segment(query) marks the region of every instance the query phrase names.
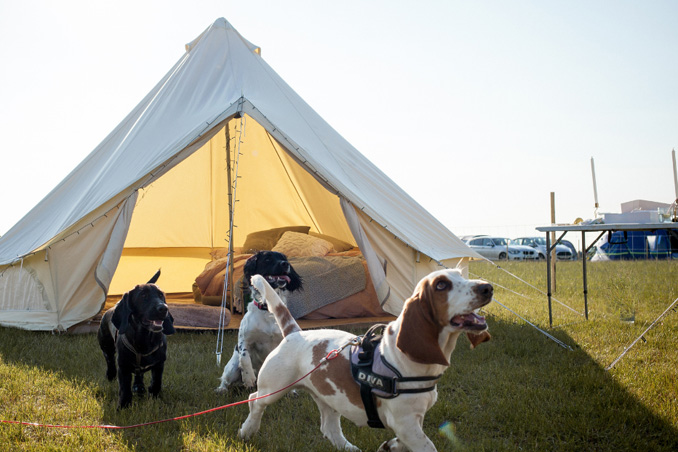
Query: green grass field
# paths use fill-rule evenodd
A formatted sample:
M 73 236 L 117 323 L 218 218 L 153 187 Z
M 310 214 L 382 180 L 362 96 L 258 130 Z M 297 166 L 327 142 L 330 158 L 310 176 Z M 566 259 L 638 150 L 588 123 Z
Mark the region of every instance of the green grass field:
M 462 339 L 452 357 L 452 363 L 438 387 L 438 403 L 427 413 L 424 428 L 439 450 L 490 451 L 678 451 L 678 313 L 670 311 L 612 369 L 605 370 L 678 296 L 678 263 L 653 261 L 589 263 L 589 321 L 583 318 L 581 262 L 558 262 L 556 300 L 553 304 L 553 328 L 549 328 L 545 286 L 545 263 L 502 263 L 499 269 L 481 261 L 470 264 L 471 277 L 482 277 L 495 284 L 496 302 L 485 309 L 493 340 L 470 351 L 467 339 Z M 94 335 L 64 335 L 0 328 L 0 419 L 75 426 L 108 425 L 125 426 L 186 415 L 246 399 L 249 394 L 243 388 L 224 395 L 214 393 L 221 371 L 215 360 L 216 333 L 180 333 L 169 338 L 169 354 L 161 399 L 137 399 L 128 410 L 117 411 L 117 383 L 105 380 L 105 364 Z M 332 449 L 319 430 L 319 414 L 309 395 L 287 396 L 267 410 L 259 435 L 246 444 L 237 439 L 237 430 L 248 414 L 246 404 L 178 421 L 130 429 L 112 430 L 93 428 L 62 429 L 0 423 L 0 450 L 61 451 L 324 451 Z M 375 450 L 381 442 L 393 436 L 390 432 L 356 427 L 344 421 L 344 432 L 348 439 L 363 450 Z M 562 347 L 522 320 L 516 314 L 535 324 L 572 349 Z M 235 333 L 227 333 L 224 348 L 229 356 L 236 337 Z M 438 426 L 449 421 L 447 435 L 440 434 Z M 511 272 L 538 290 L 506 273 Z

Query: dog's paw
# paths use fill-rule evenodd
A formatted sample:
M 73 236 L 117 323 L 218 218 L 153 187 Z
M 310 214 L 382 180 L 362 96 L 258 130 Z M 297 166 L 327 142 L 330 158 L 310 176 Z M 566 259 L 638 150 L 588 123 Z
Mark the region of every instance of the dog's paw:
M 243 375 L 243 384 L 248 388 L 254 388 L 256 385 L 256 377 L 252 375 L 253 376 L 247 375 L 248 376 Z
M 377 451 L 378 452 L 403 452 L 409 450 L 399 441 L 397 437 L 382 443 Z
M 143 383 L 141 384 L 134 384 L 132 388 L 132 392 L 137 395 L 142 396 L 144 396 L 146 393 L 146 388 Z
M 265 294 L 266 286 L 266 282 L 264 277 L 260 275 L 256 274 L 258 275 L 253 275 L 251 278 L 251 283 L 252 289 L 256 291 L 259 295 L 264 296 Z
M 247 441 L 250 439 L 251 435 L 246 434 L 243 430 L 243 428 L 240 428 L 238 431 L 238 437 L 243 440 L 246 441 Z
M 132 404 L 132 400 L 131 393 L 129 396 L 125 395 L 127 396 L 120 397 L 118 401 L 117 410 L 122 410 L 127 408 Z

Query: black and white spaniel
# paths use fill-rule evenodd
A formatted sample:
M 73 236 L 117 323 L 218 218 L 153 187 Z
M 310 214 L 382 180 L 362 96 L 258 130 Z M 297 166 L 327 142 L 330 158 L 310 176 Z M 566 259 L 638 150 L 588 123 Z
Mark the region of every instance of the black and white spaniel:
M 242 383 L 247 387 L 255 387 L 258 372 L 263 362 L 268 355 L 282 340 L 282 335 L 275 322 L 273 315 L 268 311 L 266 299 L 253 299 L 247 307 L 239 328 L 238 341 L 231 358 L 224 368 L 217 391 L 226 391 L 231 384 Z M 302 289 L 302 280 L 290 264 L 284 254 L 272 251 L 260 251 L 248 259 L 244 267 L 244 281 L 249 285 L 252 275 L 262 275 L 286 304 L 286 293 Z

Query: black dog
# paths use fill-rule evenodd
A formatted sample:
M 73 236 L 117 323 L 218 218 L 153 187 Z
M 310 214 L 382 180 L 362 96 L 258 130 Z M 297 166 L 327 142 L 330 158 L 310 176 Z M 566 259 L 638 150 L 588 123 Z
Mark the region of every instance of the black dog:
M 164 366 L 167 355 L 167 335 L 174 334 L 173 319 L 165 302 L 165 295 L 155 284 L 160 274 L 159 270 L 147 284 L 138 285 L 132 290 L 126 293 L 118 303 L 104 313 L 98 332 L 98 340 L 107 364 L 106 376 L 110 382 L 116 377 L 116 350 L 117 352 L 117 373 L 119 388 L 119 408 L 127 407 L 131 403 L 132 391 L 141 395 L 146 391 L 143 380 L 143 374 L 150 369 L 152 375 L 149 393 L 156 397 L 161 389 Z M 132 389 L 132 374 L 134 374 L 134 385 Z
M 224 368 L 217 391 L 226 391 L 231 384 L 241 382 L 248 387 L 253 387 L 256 382 L 256 376 L 263 362 L 268 355 L 282 340 L 282 336 L 273 316 L 267 309 L 266 299 L 254 300 L 247 306 L 246 311 L 241 321 L 238 334 L 238 341 L 231 358 Z M 246 285 L 249 293 L 251 277 L 256 274 L 262 275 L 286 303 L 286 294 L 302 288 L 302 280 L 290 264 L 284 254 L 271 251 L 260 251 L 248 259 L 244 267 L 243 285 Z
M 256 274 L 263 275 L 272 288 L 291 292 L 301 289 L 303 284 L 302 280 L 288 261 L 287 257 L 281 253 L 273 251 L 259 251 L 248 259 L 243 268 L 244 276 L 242 280 L 246 282 L 249 290 L 251 277 Z

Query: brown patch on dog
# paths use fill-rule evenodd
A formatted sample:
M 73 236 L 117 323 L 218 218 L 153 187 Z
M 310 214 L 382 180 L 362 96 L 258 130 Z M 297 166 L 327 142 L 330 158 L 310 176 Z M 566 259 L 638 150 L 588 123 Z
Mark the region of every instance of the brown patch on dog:
M 276 319 L 279 319 L 283 337 L 286 337 L 290 334 L 300 331 L 300 328 L 292 316 L 287 307 L 281 304 L 276 306 L 275 309 L 274 315 Z
M 442 274 L 432 281 L 424 281 L 418 287 L 418 291 L 406 301 L 402 314 L 403 318 L 396 342 L 398 349 L 415 362 L 426 364 L 438 364 L 450 366 L 440 347 L 438 340 L 443 327 L 447 324 L 447 296 L 452 287 L 452 282 Z M 441 290 L 436 290 L 437 283 L 448 283 L 447 289 Z
M 352 377 L 350 361 L 344 356 L 340 354 L 326 363 L 311 374 L 310 378 L 313 385 L 320 394 L 324 396 L 333 396 L 336 392 L 335 387 L 346 396 L 349 402 L 358 407 L 363 407 L 362 401 L 359 390 L 359 386 Z M 328 341 L 326 340 L 316 344 L 313 348 L 313 364 L 316 365 L 329 353 Z

